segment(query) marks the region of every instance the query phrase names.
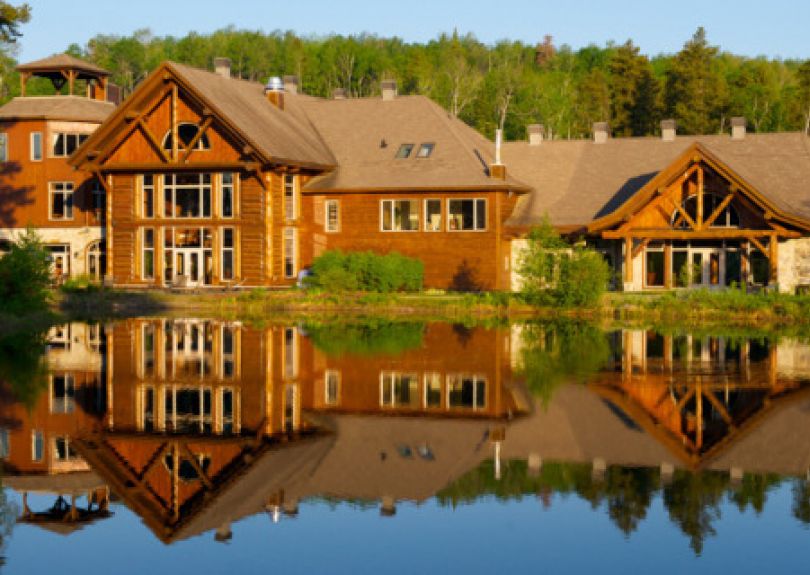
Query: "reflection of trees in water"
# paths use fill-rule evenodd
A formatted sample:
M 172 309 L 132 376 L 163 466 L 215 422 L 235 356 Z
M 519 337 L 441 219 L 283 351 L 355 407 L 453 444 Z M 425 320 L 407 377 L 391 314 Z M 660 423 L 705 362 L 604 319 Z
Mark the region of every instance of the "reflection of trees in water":
M 2 482 L 2 470 L 0 470 L 0 567 L 5 563 L 4 551 L 7 539 L 10 537 L 14 525 L 19 512 L 18 508 L 13 502 L 8 499 L 7 492 L 3 489 Z
M 568 321 L 543 324 L 526 324 L 522 332 L 522 347 L 519 360 L 519 372 L 525 378 L 528 388 L 546 404 L 551 398 L 556 388 L 567 382 L 586 383 L 588 379 L 606 366 L 611 357 L 611 349 L 607 333 L 595 325 L 584 322 Z
M 425 331 L 425 324 L 421 322 L 378 321 L 370 320 L 362 323 L 311 324 L 305 325 L 305 331 L 317 349 L 330 356 L 357 355 L 376 355 L 380 354 L 395 355 L 408 350 L 421 347 Z
M 17 331 L 0 337 L 0 382 L 4 383 L 12 393 L 15 400 L 20 402 L 29 407 L 33 406 L 38 396 L 47 387 L 47 377 L 48 369 L 45 355 L 46 335 L 46 330 L 29 329 Z
M 545 506 L 552 506 L 552 495 L 575 495 L 590 503 L 593 509 L 604 509 L 615 526 L 628 536 L 639 528 L 655 498 L 660 494 L 671 521 L 688 537 L 691 549 L 698 555 L 702 552 L 706 539 L 716 534 L 714 523 L 720 519 L 722 503 L 734 505 L 743 513 L 749 506 L 757 513 L 764 511 L 768 492 L 783 484 L 783 478 L 773 474 L 746 474 L 739 483 L 733 482 L 728 473 L 717 471 L 694 472 L 678 469 L 664 482 L 658 468 L 610 466 L 603 473 L 595 472 L 591 463 L 543 462 L 540 470 L 532 475 L 525 460 L 514 460 L 502 463 L 500 480 L 495 480 L 494 461 L 488 460 L 436 494 L 439 505 L 454 506 L 473 503 L 482 497 L 493 496 L 503 501 L 531 496 L 539 497 Z M 810 524 L 810 484 L 797 480 L 793 486 L 793 515 L 802 522 Z

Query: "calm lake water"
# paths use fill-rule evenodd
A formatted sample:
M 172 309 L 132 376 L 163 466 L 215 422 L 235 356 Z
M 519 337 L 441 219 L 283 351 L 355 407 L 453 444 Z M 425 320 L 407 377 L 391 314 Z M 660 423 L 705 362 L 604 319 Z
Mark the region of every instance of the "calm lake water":
M 225 320 L 139 318 L 104 325 L 77 323 L 55 326 L 49 332 L 0 337 L 0 552 L 2 573 L 256 572 L 267 569 L 309 573 L 544 572 L 763 572 L 806 572 L 810 555 L 810 344 L 798 336 L 758 333 L 600 328 L 586 323 L 519 324 L 489 327 L 413 322 L 243 324 Z

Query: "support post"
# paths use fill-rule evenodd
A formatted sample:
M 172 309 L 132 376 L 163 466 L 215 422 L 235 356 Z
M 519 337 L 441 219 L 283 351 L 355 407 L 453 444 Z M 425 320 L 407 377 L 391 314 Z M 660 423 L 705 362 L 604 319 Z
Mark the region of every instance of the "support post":
M 664 284 L 667 289 L 671 289 L 673 285 L 672 276 L 672 244 L 669 240 L 664 243 Z
M 625 262 L 624 279 L 625 283 L 633 283 L 633 241 L 632 237 L 625 237 Z
M 769 282 L 775 284 L 777 283 L 778 279 L 778 240 L 776 235 L 771 235 L 769 241 L 769 261 L 770 273 Z
M 698 180 L 697 187 L 696 223 L 698 231 L 699 230 L 703 229 L 704 216 L 703 211 L 704 174 L 703 168 L 698 168 L 697 173 Z

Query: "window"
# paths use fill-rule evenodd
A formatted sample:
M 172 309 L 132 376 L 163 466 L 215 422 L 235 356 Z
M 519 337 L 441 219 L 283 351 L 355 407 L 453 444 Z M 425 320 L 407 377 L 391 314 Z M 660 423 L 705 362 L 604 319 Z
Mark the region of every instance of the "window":
M 486 403 L 485 390 L 486 392 L 486 378 L 475 375 L 448 375 L 448 407 L 453 408 L 480 409 L 485 407 Z
M 31 161 L 41 161 L 43 152 L 42 147 L 42 132 L 32 132 L 30 135 L 30 157 Z
M 10 451 L 10 443 L 9 430 L 6 428 L 0 428 L 0 459 L 4 459 L 9 457 Z
M 151 323 L 146 323 L 142 325 L 142 344 L 141 375 L 142 378 L 149 378 L 154 376 L 155 364 L 156 340 L 155 325 Z
M 70 443 L 69 437 L 65 436 L 60 436 L 55 438 L 54 439 L 54 454 L 56 462 L 69 462 L 78 459 L 79 457 L 75 450 Z
M 381 227 L 382 231 L 418 231 L 419 227 L 418 202 L 415 200 L 381 200 Z
M 442 231 L 441 212 L 441 200 L 437 199 L 427 199 L 424 203 L 424 227 L 425 231 Z
M 222 280 L 233 280 L 235 276 L 234 265 L 234 230 L 231 228 L 226 228 L 222 230 Z
M 395 158 L 398 159 L 405 159 L 409 157 L 414 147 L 414 144 L 402 144 L 396 153 Z
M 284 174 L 284 215 L 286 220 L 292 220 L 296 219 L 297 211 L 297 199 L 296 195 L 297 189 L 297 179 L 295 175 L 291 174 Z
M 664 252 L 660 249 L 656 251 L 648 248 L 646 251 L 646 286 L 651 287 L 664 287 Z
M 105 245 L 103 241 L 96 241 L 89 246 L 87 252 L 87 271 L 90 276 L 97 280 L 101 280 L 106 273 L 106 260 Z
M 426 158 L 430 157 L 434 149 L 435 145 L 434 143 L 422 143 L 420 146 L 416 158 Z
M 456 199 L 452 200 L 448 200 L 448 229 L 451 231 L 482 231 L 486 229 L 486 200 L 482 199 Z
M 340 377 L 340 372 L 336 370 L 326 370 L 324 381 L 325 386 L 324 391 L 324 404 L 331 406 L 339 405 Z
M 73 376 L 68 374 L 52 375 L 51 390 L 51 413 L 72 413 L 74 410 L 75 385 Z
M 88 134 L 66 133 L 53 133 L 53 157 L 67 157 L 73 154 L 80 145 L 86 141 L 89 136 Z
M 381 382 L 381 405 L 385 407 L 409 407 L 413 408 L 418 407 L 419 400 L 418 389 L 418 376 L 414 373 L 386 372 L 381 372 L 380 378 Z
M 43 460 L 44 452 L 44 439 L 42 431 L 34 430 L 32 433 L 32 453 L 31 457 L 33 462 L 40 462 Z
M 285 228 L 283 237 L 284 239 L 283 247 L 284 261 L 284 278 L 291 278 L 295 277 L 297 272 L 296 267 L 297 246 L 296 245 L 296 228 Z
M 164 191 L 164 213 L 167 218 L 198 218 L 211 216 L 211 174 L 166 174 L 163 181 Z
M 154 229 L 146 228 L 143 231 L 143 248 L 142 271 L 142 279 L 149 280 L 154 279 L 154 259 L 155 237 Z
M 91 196 L 92 208 L 97 218 L 103 218 L 105 214 L 106 202 L 106 194 L 104 189 L 98 180 L 92 180 L 90 191 Z
M 230 172 L 221 174 L 221 216 L 224 218 L 232 218 L 234 215 L 235 193 L 234 174 Z
M 73 182 L 50 182 L 50 218 L 54 220 L 73 220 Z
M 325 225 L 325 232 L 336 232 L 340 231 L 339 200 L 327 200 L 325 203 L 326 216 Z
M 155 211 L 155 183 L 154 176 L 150 174 L 146 174 L 141 176 L 142 212 L 142 217 L 147 218 L 153 218 Z
M 224 434 L 231 434 L 237 431 L 235 413 L 235 397 L 234 390 L 229 388 L 220 389 L 220 406 L 219 404 L 221 432 Z
M 8 141 L 6 133 L 0 133 L 0 162 L 8 162 Z
M 221 334 L 222 340 L 222 353 L 221 374 L 223 379 L 229 379 L 233 378 L 235 374 L 236 340 L 236 333 L 234 327 L 223 326 Z
M 441 400 L 442 378 L 440 373 L 436 372 L 429 372 L 424 374 L 424 406 L 427 408 L 441 407 Z
M 298 357 L 297 334 L 296 328 L 284 328 L 284 354 L 283 358 L 284 364 L 284 379 L 295 379 L 298 374 Z
M 199 128 L 196 124 L 188 123 L 180 123 L 177 128 L 179 142 L 178 147 L 178 151 L 186 151 L 194 141 L 193 150 L 210 150 L 210 143 L 207 137 L 204 133 L 198 137 Z M 163 142 L 163 149 L 168 152 L 172 152 L 173 144 L 172 132 L 170 129 L 165 136 Z

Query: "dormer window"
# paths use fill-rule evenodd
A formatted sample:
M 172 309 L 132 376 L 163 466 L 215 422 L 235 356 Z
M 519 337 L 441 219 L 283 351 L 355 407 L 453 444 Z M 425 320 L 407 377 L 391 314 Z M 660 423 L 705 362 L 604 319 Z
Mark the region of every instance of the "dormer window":
M 434 143 L 422 143 L 420 146 L 416 158 L 426 158 L 430 157 L 434 149 L 435 145 Z
M 198 138 L 199 127 L 192 123 L 180 123 L 177 128 L 179 142 L 178 151 L 186 151 L 191 143 L 195 141 L 193 150 L 210 150 L 210 144 L 207 135 L 203 134 Z M 163 142 L 163 149 L 168 152 L 172 151 L 173 143 L 171 129 L 165 136 Z
M 397 159 L 406 159 L 410 156 L 412 151 L 414 147 L 414 144 L 406 144 L 401 145 L 398 150 L 395 157 Z

